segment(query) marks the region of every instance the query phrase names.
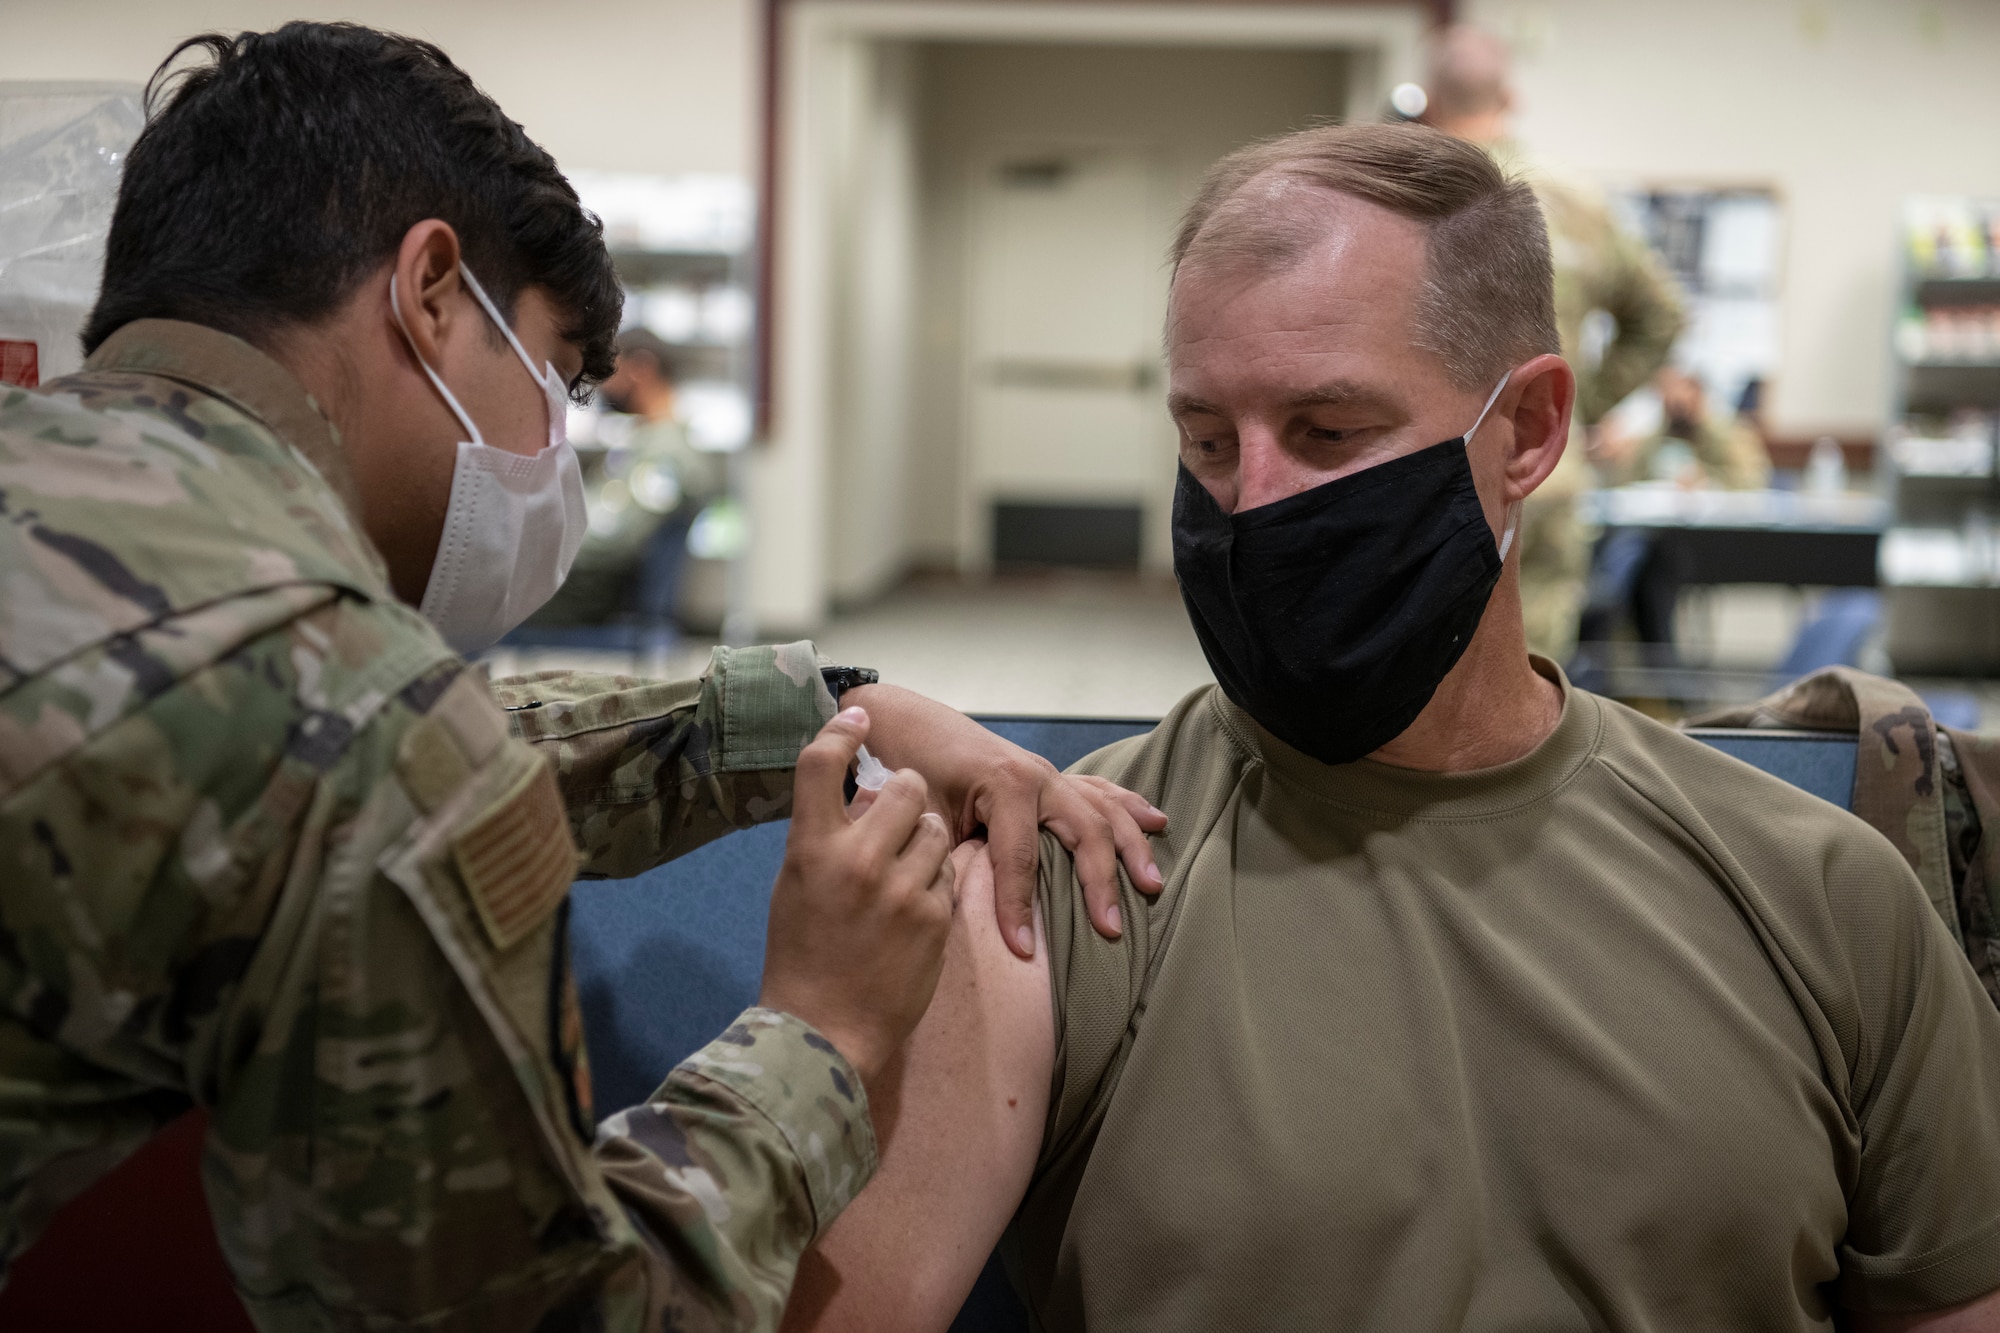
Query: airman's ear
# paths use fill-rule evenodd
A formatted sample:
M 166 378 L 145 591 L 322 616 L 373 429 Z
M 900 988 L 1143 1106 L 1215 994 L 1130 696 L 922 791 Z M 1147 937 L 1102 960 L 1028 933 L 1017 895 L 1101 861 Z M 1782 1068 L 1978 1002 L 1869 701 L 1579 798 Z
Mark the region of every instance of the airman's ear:
M 1505 468 L 1505 504 L 1515 504 L 1533 493 L 1558 465 L 1567 444 L 1576 390 L 1575 374 L 1560 355 L 1542 354 L 1516 368 L 1510 388 L 1498 406 L 1513 422 L 1512 447 Z
M 452 300 L 463 287 L 459 269 L 461 249 L 454 229 L 443 220 L 432 218 L 415 223 L 406 233 L 393 262 L 396 305 L 403 329 L 418 355 L 434 368 L 444 363 L 440 348 L 450 335 L 452 321 L 463 317 L 463 303 Z

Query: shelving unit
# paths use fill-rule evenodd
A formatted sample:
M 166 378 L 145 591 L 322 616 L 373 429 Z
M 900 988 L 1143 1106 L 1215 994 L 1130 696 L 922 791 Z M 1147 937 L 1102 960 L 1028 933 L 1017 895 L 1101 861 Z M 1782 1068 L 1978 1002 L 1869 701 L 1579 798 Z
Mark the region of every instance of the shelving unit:
M 1887 649 L 1899 673 L 2000 675 L 2000 385 L 2000 199 L 1953 198 L 1910 199 L 1904 215 L 1904 304 L 1893 335 L 1895 402 L 1878 477 L 1895 515 L 1882 544 L 1880 573 L 1887 604 Z
M 729 494 L 737 518 L 734 532 L 698 523 L 683 587 L 682 618 L 701 625 L 719 624 L 725 642 L 743 642 L 753 633 L 742 535 L 746 453 L 753 429 L 754 319 L 754 203 L 748 182 L 729 176 L 656 177 L 618 173 L 577 172 L 571 177 L 585 206 L 599 215 L 626 298 L 625 327 L 644 326 L 668 344 L 680 359 L 679 413 L 695 446 L 728 456 Z M 615 419 L 589 415 L 577 423 L 580 449 L 617 444 Z

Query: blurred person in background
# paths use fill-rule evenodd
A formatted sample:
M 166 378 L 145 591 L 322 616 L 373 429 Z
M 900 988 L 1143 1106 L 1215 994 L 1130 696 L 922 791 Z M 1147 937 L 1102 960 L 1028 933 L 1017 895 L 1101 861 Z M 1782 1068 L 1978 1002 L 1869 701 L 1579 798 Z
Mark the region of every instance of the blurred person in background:
M 1664 363 L 1684 321 L 1680 297 L 1672 278 L 1642 241 L 1620 228 L 1598 190 L 1529 160 L 1511 136 L 1515 105 L 1510 52 L 1502 39 L 1473 25 L 1455 25 L 1438 34 L 1431 48 L 1423 122 L 1487 149 L 1507 171 L 1524 176 L 1533 187 L 1548 223 L 1555 267 L 1555 304 L 1563 351 L 1578 379 L 1573 428 L 1582 443 L 1610 409 L 1649 379 Z M 1522 522 L 1522 596 L 1530 648 L 1560 661 L 1574 649 L 1590 571 L 1594 534 L 1579 513 L 1581 496 L 1593 485 L 1585 448 L 1571 447 L 1551 478 L 1529 499 Z M 1611 326 L 1609 339 L 1590 336 L 1605 321 Z
M 537 625 L 594 624 L 629 616 L 640 625 L 643 650 L 657 654 L 673 645 L 689 531 L 702 511 L 727 492 L 727 462 L 724 454 L 697 449 L 677 414 L 679 378 L 675 349 L 648 329 L 634 328 L 619 335 L 616 370 L 599 388 L 599 401 L 611 411 L 632 417 L 630 433 L 582 464 L 589 526 L 565 586 L 530 623 Z
M 1598 435 L 1595 457 L 1599 478 L 1611 486 L 1638 481 L 1671 482 L 1685 489 L 1754 490 L 1769 484 L 1770 464 L 1762 436 L 1748 413 L 1724 414 L 1711 412 L 1702 380 L 1686 371 L 1666 366 L 1655 375 L 1654 385 L 1662 405 L 1659 428 L 1644 434 L 1624 433 L 1614 420 L 1606 422 Z
M 1664 366 L 1653 379 L 1660 404 L 1660 424 L 1649 432 L 1628 432 L 1615 414 L 1600 425 L 1593 459 L 1599 479 L 1610 486 L 1642 482 L 1668 483 L 1683 489 L 1755 490 L 1769 484 L 1770 464 L 1762 436 L 1750 411 L 1723 415 L 1711 411 L 1701 379 L 1683 370 Z M 1572 667 L 1578 680 L 1595 686 L 1606 650 L 1602 647 L 1628 627 L 1638 643 L 1645 665 L 1669 668 L 1676 663 L 1675 618 L 1684 572 L 1673 550 L 1644 528 L 1619 528 L 1598 542 L 1578 632 L 1581 647 Z

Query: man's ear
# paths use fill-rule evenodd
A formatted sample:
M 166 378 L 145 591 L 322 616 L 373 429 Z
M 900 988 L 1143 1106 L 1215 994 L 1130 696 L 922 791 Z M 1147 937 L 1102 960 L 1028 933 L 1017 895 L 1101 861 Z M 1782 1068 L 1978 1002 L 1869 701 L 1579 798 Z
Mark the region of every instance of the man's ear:
M 1568 441 L 1576 388 L 1575 374 L 1560 356 L 1543 353 L 1515 369 L 1510 394 L 1502 400 L 1513 425 L 1512 448 L 1505 465 L 1505 499 L 1508 504 L 1519 502 L 1534 492 L 1558 465 Z
M 395 299 L 404 330 L 418 355 L 434 368 L 443 365 L 442 347 L 455 332 L 453 322 L 462 318 L 464 304 L 453 299 L 463 287 L 459 271 L 460 245 L 454 229 L 446 222 L 433 218 L 418 222 L 405 234 L 394 261 Z

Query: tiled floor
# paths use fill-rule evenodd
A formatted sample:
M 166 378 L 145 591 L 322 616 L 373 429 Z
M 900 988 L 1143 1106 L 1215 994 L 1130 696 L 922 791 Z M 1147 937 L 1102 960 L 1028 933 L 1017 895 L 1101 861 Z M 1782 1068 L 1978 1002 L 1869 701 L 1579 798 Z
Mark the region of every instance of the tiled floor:
M 1159 717 L 1186 693 L 1212 679 L 1172 583 L 1081 572 L 968 583 L 921 580 L 866 608 L 838 618 L 817 637 L 823 651 L 840 661 L 877 667 L 885 677 L 969 712 L 1121 717 Z
M 1211 679 L 1173 584 L 1128 576 L 1060 573 L 977 582 L 917 579 L 869 606 L 835 617 L 814 639 L 822 651 L 840 662 L 877 668 L 884 678 L 973 713 L 1157 718 L 1184 694 Z M 628 654 L 566 650 L 496 651 L 488 660 L 493 675 L 558 668 L 665 675 L 695 674 L 702 670 L 714 640 L 689 638 L 665 657 L 645 663 Z
M 1076 572 L 965 582 L 953 579 L 916 579 L 875 603 L 837 616 L 814 638 L 823 651 L 839 661 L 878 668 L 887 679 L 973 713 L 1127 717 L 1158 717 L 1186 692 L 1212 679 L 1171 582 Z M 1785 652 L 1805 607 L 1797 592 L 1744 586 L 1710 590 L 1683 607 L 1681 632 L 1687 660 L 1735 671 L 1751 698 L 1763 688 L 1759 679 Z M 696 674 L 704 667 L 712 640 L 689 639 L 664 659 L 637 663 L 629 655 L 544 651 L 494 654 L 494 675 L 559 666 L 662 675 Z M 1920 687 L 1968 692 L 1980 702 L 1984 730 L 2000 730 L 2000 681 L 1922 681 Z

